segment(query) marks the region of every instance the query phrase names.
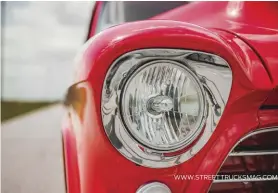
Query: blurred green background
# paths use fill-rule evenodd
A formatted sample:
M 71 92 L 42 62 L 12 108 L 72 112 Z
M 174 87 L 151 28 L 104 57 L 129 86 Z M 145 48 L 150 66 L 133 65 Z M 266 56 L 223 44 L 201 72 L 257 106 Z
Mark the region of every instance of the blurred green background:
M 1 120 L 2 122 L 34 110 L 49 106 L 63 100 L 68 86 L 71 84 L 74 67 L 73 61 L 76 54 L 86 39 L 90 21 L 92 9 L 94 4 L 93 2 L 32 2 L 23 1 L 19 2 L 1 2 Z
M 1 101 L 1 121 L 5 121 L 10 119 L 14 117 L 31 111 L 37 109 L 53 104 L 55 104 L 55 102 L 28 102 L 10 101 Z

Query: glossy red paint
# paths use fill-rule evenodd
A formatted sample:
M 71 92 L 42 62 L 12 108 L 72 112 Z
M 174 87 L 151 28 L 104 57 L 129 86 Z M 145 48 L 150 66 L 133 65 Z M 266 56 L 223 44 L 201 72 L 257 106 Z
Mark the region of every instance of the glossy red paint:
M 268 110 L 260 110 L 258 114 L 259 116 L 260 123 L 260 127 L 271 127 L 278 126 L 278 110 L 276 109 L 272 109 Z
M 278 108 L 278 87 L 276 87 L 270 94 L 265 102 L 263 106 L 267 107 L 268 106 L 272 107 L 271 106 Z
M 86 96 L 81 100 L 77 100 L 76 105 L 71 111 L 70 119 L 68 121 L 72 123 L 63 128 L 65 145 L 71 147 L 66 149 L 66 159 L 72 160 L 67 162 L 67 178 L 77 180 L 79 175 L 79 183 L 68 184 L 70 193 L 87 193 L 96 192 L 100 193 L 135 192 L 142 184 L 152 181 L 159 181 L 168 185 L 173 193 L 193 192 L 199 193 L 208 191 L 212 180 L 187 181 L 174 179 L 175 174 L 216 174 L 225 158 L 232 148 L 241 137 L 260 126 L 261 117 L 258 117 L 258 110 L 276 85 L 275 72 L 275 67 L 268 63 L 254 52 L 254 46 L 241 34 L 231 31 L 227 32 L 225 21 L 226 17 L 221 14 L 217 14 L 227 8 L 227 2 L 215 3 L 213 7 L 205 2 L 200 3 L 192 3 L 194 8 L 181 7 L 158 17 L 159 19 L 186 20 L 199 25 L 212 28 L 207 29 L 183 22 L 151 20 L 125 24 L 111 28 L 95 36 L 86 43 L 80 57 L 76 71 L 76 82 L 82 82 L 74 87 L 77 93 L 82 89 Z M 233 80 L 231 93 L 224 113 L 214 133 L 209 141 L 199 153 L 186 162 L 174 167 L 163 169 L 154 169 L 138 166 L 123 157 L 111 144 L 104 131 L 101 118 L 101 95 L 103 82 L 107 71 L 114 60 L 121 55 L 129 51 L 145 48 L 162 48 L 160 47 L 199 50 L 219 55 L 228 61 L 233 73 Z M 206 10 L 214 11 L 215 15 L 210 15 Z M 270 41 L 271 47 L 278 45 Z M 245 14 L 243 8 L 240 14 Z M 199 14 L 202 9 L 202 19 Z M 246 30 L 243 24 L 241 30 Z M 275 52 L 270 56 L 275 58 Z M 70 138 L 67 132 L 71 133 Z
M 65 180 L 67 193 L 75 193 L 80 192 L 80 185 L 79 172 L 77 160 L 76 140 L 73 131 L 68 128 L 72 128 L 71 121 L 67 116 L 63 122 L 64 123 L 62 133 L 63 153 L 64 158 Z
M 277 20 L 278 16 L 278 2 L 202 2 L 194 2 L 153 18 L 154 19 L 163 19 L 187 22 L 192 23 L 207 28 L 215 28 L 236 34 L 250 45 L 253 49 L 261 58 L 272 79 L 274 84 L 278 86 L 278 50 L 278 24 Z M 262 13 L 264 14 L 257 14 Z

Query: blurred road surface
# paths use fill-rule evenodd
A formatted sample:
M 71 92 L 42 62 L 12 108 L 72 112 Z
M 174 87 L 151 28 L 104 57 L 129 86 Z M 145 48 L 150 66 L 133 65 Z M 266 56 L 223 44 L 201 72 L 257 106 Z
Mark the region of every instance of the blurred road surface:
M 2 124 L 2 193 L 64 193 L 65 191 L 61 149 L 61 121 L 64 109 L 62 105 L 54 105 L 24 115 L 20 117 L 12 119 Z

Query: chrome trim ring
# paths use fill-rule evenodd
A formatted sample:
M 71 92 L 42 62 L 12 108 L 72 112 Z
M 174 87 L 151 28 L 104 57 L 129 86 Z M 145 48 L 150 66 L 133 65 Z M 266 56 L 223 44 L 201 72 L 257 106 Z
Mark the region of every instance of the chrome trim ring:
M 143 49 L 127 53 L 119 57 L 111 66 L 106 75 L 103 86 L 101 106 L 102 119 L 105 131 L 113 146 L 125 157 L 135 163 L 146 167 L 157 168 L 164 168 L 173 166 L 184 162 L 191 158 L 202 149 L 207 142 L 214 131 L 220 119 L 225 107 L 231 89 L 232 81 L 232 73 L 227 62 L 221 57 L 211 54 L 197 51 L 176 49 Z M 124 84 L 136 69 L 148 63 L 157 60 L 161 60 L 178 63 L 186 67 L 192 71 L 199 80 L 205 93 L 205 110 L 203 127 L 203 131 L 198 138 L 190 148 L 182 149 L 185 151 L 179 151 L 183 147 L 173 150 L 171 155 L 166 155 L 167 151 L 160 151 L 143 146 L 129 133 L 121 117 L 120 108 L 121 98 L 121 94 L 124 88 Z
M 198 119 L 196 125 L 200 125 L 195 130 L 191 131 L 191 136 L 190 133 L 187 137 L 176 144 L 177 148 L 172 148 L 162 147 L 159 149 L 154 146 L 150 144 L 146 144 L 138 138 L 137 140 L 141 143 L 144 148 L 148 148 L 156 150 L 158 152 L 169 153 L 178 151 L 191 144 L 199 135 L 201 133 L 203 129 L 202 129 L 205 123 L 205 119 L 207 116 L 207 107 L 205 101 L 205 92 L 203 87 L 201 86 L 202 84 L 196 75 L 190 69 L 185 66 L 180 64 L 180 63 L 169 60 L 155 60 L 145 64 L 134 71 L 134 73 L 128 78 L 126 84 L 124 85 L 128 85 L 130 81 L 134 76 L 136 71 L 140 71 L 143 67 L 143 69 L 150 65 L 161 64 L 161 65 L 165 64 L 169 64 L 175 65 L 175 68 L 179 68 L 186 72 L 188 76 L 190 76 L 192 82 L 194 81 L 195 84 L 199 87 L 195 89 L 200 92 L 200 104 L 201 102 L 200 112 L 201 116 Z M 125 124 L 127 122 L 126 117 L 122 116 L 125 114 L 121 112 L 122 119 Z M 125 87 L 122 91 L 122 96 L 126 92 L 127 86 L 125 86 Z M 121 97 L 121 100 L 125 100 L 125 97 Z M 133 133 L 133 130 L 129 129 L 130 133 Z M 135 139 L 136 138 L 134 133 L 133 135 Z

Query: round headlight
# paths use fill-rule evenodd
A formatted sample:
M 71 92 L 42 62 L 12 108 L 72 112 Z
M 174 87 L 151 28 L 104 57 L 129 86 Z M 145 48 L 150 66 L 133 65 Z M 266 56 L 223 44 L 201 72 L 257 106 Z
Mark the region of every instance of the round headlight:
M 215 129 L 220 119 L 229 95 L 232 80 L 231 71 L 226 61 L 217 55 L 197 51 L 177 49 L 141 49 L 126 53 L 115 60 L 111 65 L 104 80 L 101 103 L 101 111 L 103 126 L 108 137 L 113 146 L 125 157 L 135 163 L 143 166 L 155 168 L 162 168 L 169 167 L 180 164 L 190 159 L 201 150 L 208 141 Z
M 124 86 L 121 99 L 121 114 L 127 129 L 134 138 L 144 146 L 157 150 L 170 152 L 186 146 L 196 139 L 202 130 L 202 124 L 203 120 L 205 103 L 204 94 L 201 84 L 195 74 L 187 67 L 177 62 L 160 60 L 148 63 L 136 69 L 133 73 L 127 80 Z

